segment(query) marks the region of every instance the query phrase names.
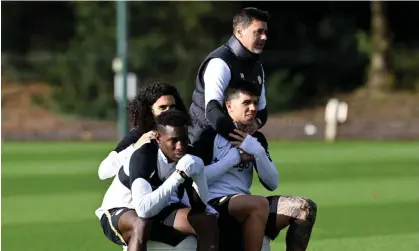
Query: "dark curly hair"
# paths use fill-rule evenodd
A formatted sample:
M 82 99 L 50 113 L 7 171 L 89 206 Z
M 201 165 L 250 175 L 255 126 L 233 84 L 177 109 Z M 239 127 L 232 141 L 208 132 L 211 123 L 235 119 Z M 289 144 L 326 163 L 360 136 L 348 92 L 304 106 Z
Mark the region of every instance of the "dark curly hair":
M 176 105 L 176 109 L 181 111 L 190 116 L 179 93 L 177 89 L 172 85 L 159 81 L 154 81 L 149 84 L 141 88 L 136 96 L 133 101 L 128 104 L 127 109 L 128 118 L 131 125 L 139 137 L 143 134 L 155 128 L 155 119 L 151 107 L 161 96 L 170 95 L 174 97 Z

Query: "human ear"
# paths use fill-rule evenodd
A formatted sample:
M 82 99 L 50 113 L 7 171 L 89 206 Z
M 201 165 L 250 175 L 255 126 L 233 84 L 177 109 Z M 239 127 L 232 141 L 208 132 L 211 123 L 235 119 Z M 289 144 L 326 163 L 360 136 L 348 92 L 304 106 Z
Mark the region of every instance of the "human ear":
M 161 140 L 161 136 L 160 132 L 156 132 L 156 134 L 155 138 L 158 144 L 160 144 Z
M 227 101 L 225 105 L 226 105 L 226 108 L 230 113 L 232 109 L 232 106 L 231 101 Z

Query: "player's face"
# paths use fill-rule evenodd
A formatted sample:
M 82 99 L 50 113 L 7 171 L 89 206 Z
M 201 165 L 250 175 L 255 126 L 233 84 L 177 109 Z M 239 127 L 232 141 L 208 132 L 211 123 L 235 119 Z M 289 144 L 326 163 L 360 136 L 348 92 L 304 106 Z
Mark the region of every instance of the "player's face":
M 263 51 L 267 37 L 268 28 L 267 27 L 267 23 L 262 21 L 257 20 L 253 20 L 250 26 L 245 28 L 238 31 L 239 35 L 239 39 L 242 44 L 250 51 L 256 54 L 261 54 Z
M 161 113 L 170 109 L 175 108 L 176 104 L 175 102 L 175 98 L 171 95 L 165 95 L 163 96 L 162 96 L 158 99 L 156 101 L 152 106 L 152 112 L 154 116 L 158 116 Z
M 231 118 L 236 122 L 243 124 L 248 124 L 252 123 L 256 116 L 259 99 L 258 97 L 242 93 L 239 93 L 238 97 L 233 98 L 229 101 L 226 102 L 226 107 L 228 111 Z
M 188 131 L 187 126 L 179 127 L 165 126 L 165 130 L 160 130 L 156 138 L 160 148 L 167 158 L 173 161 L 177 161 L 185 155 L 187 150 L 188 144 Z

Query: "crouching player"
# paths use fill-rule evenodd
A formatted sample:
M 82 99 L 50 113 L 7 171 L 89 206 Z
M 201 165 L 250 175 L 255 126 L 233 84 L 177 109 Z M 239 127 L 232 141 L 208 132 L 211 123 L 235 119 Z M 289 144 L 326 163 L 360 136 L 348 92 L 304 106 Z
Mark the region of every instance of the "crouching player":
M 159 115 L 156 119 L 156 139 L 134 151 L 130 157 L 123 165 L 105 194 L 101 207 L 95 212 L 100 221 L 105 235 L 114 243 L 127 246 L 129 251 L 146 250 L 146 240 L 154 240 L 175 246 L 189 235 L 196 235 L 198 240 L 197 250 L 208 251 L 218 251 L 218 224 L 216 211 L 207 205 L 208 197 L 208 189 L 205 175 L 203 171 L 204 164 L 201 159 L 188 153 L 193 151 L 193 147 L 188 147 L 188 127 L 190 120 L 189 115 L 177 110 L 169 110 Z
M 225 92 L 225 108 L 237 127 L 236 132 L 241 136 L 229 135 L 238 141 L 229 142 L 210 127 L 206 128 L 202 133 L 198 141 L 194 145 L 203 155 L 201 157 L 206 164 L 205 173 L 209 187 L 210 204 L 220 213 L 220 250 L 232 250 L 232 243 L 237 243 L 237 237 L 245 251 L 261 251 L 265 234 L 273 241 L 282 229 L 289 226 L 286 236 L 286 250 L 306 250 L 316 218 L 317 207 L 313 201 L 304 197 L 294 196 L 272 196 L 266 197 L 251 195 L 249 190 L 251 186 L 253 177 L 253 168 L 257 173 L 260 181 L 265 188 L 271 191 L 277 189 L 279 176 L 276 168 L 269 155 L 267 140 L 261 132 L 257 131 L 248 134 L 243 131 L 247 124 L 251 123 L 255 117 L 257 110 L 260 87 L 256 84 L 242 80 L 229 86 Z M 235 224 L 239 224 L 241 231 L 235 231 L 230 228 Z M 241 232 L 243 241 L 234 233 Z M 221 239 L 226 235 L 227 239 Z

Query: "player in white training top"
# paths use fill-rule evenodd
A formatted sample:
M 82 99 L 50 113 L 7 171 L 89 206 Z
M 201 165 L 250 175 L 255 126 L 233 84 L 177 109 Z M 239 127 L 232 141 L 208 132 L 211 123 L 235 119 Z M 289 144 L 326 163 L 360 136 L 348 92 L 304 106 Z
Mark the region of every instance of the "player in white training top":
M 220 239 L 221 246 L 226 242 L 232 243 L 241 239 L 235 233 L 242 232 L 244 251 L 256 251 L 261 250 L 264 236 L 275 239 L 281 230 L 288 226 L 286 242 L 287 250 L 306 250 L 316 217 L 317 208 L 315 203 L 311 200 L 303 197 L 291 196 L 274 196 L 264 197 L 249 194 L 253 178 L 253 170 L 255 170 L 261 183 L 267 189 L 273 192 L 279 185 L 279 175 L 275 165 L 271 159 L 268 150 L 268 142 L 262 133 L 258 131 L 247 133 L 243 131 L 247 124 L 251 122 L 256 114 L 258 103 L 260 85 L 243 80 L 229 86 L 224 95 L 225 99 L 224 106 L 230 116 L 237 126 L 236 135 L 230 135 L 237 140 L 229 142 L 210 127 L 206 128 L 201 135 L 199 140 L 194 144 L 198 151 L 206 152 L 206 156 L 201 156 L 206 165 L 205 170 L 209 187 L 210 204 L 220 212 L 220 237 L 228 236 L 228 239 Z M 234 231 L 235 222 L 241 226 L 241 231 Z M 240 161 L 243 154 L 248 161 Z
M 170 110 L 160 114 L 156 119 L 156 139 L 134 151 L 130 158 L 125 162 L 105 194 L 102 204 L 95 213 L 100 220 L 105 235 L 113 242 L 117 244 L 127 246 L 129 251 L 140 250 L 145 250 L 147 240 L 159 241 L 174 246 L 178 244 L 189 235 L 197 235 L 198 243 L 197 250 L 208 251 L 218 250 L 218 229 L 216 211 L 207 205 L 208 197 L 208 189 L 205 175 L 203 171 L 203 161 L 195 155 L 193 147 L 188 145 L 188 127 L 190 120 L 189 115 L 177 110 Z

